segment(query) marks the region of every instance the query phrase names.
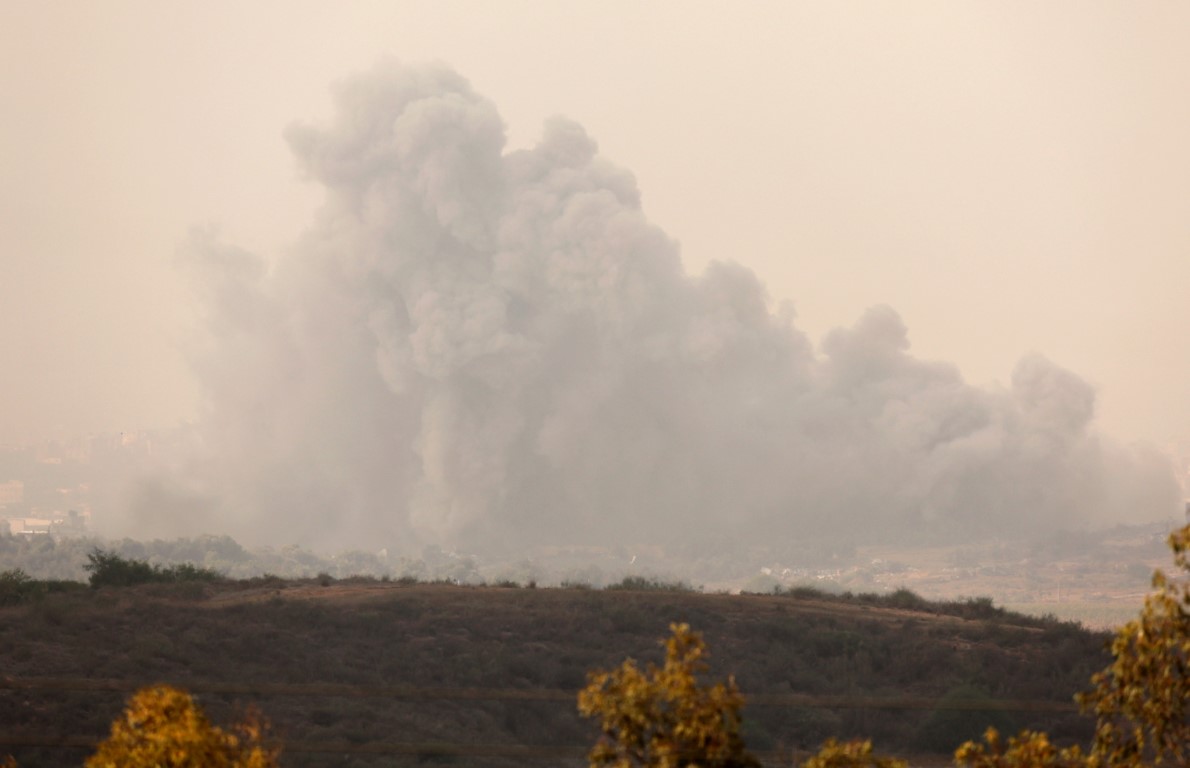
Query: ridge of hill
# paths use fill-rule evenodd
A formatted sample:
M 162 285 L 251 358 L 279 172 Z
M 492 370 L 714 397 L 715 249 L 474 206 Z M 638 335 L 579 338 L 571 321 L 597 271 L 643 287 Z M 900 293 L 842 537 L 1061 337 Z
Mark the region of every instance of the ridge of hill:
M 403 581 L 261 578 L 238 581 L 154 584 L 47 594 L 27 604 L 0 609 L 0 647 L 5 648 L 0 690 L 0 752 L 11 751 L 22 765 L 79 765 L 85 751 L 40 745 L 99 741 L 135 686 L 164 681 L 197 692 L 213 721 L 226 723 L 243 705 L 257 703 L 285 743 L 284 765 L 394 765 L 455 762 L 468 765 L 583 764 L 582 751 L 594 741 L 595 727 L 578 718 L 573 699 L 591 669 L 613 667 L 629 656 L 643 662 L 661 660 L 660 639 L 671 622 L 685 622 L 703 633 L 711 649 L 711 676 L 734 675 L 746 697 L 745 736 L 752 750 L 775 757 L 813 748 L 826 736 L 866 736 L 891 753 L 946 753 L 990 724 L 1010 731 L 1024 727 L 1044 729 L 1058 740 L 1088 739 L 1092 723 L 1073 708 L 1072 697 L 1108 660 L 1106 637 L 1073 624 L 1006 613 L 985 600 L 935 605 L 909 594 L 838 597 L 803 589 L 777 595 L 703 594 L 692 590 L 482 587 Z
M 679 580 L 717 590 L 765 592 L 811 587 L 829 592 L 890 593 L 902 587 L 931 600 L 954 600 L 973 595 L 985 596 L 1023 613 L 1077 620 L 1093 628 L 1115 628 L 1133 617 L 1140 598 L 1147 592 L 1153 569 L 1165 566 L 1169 555 L 1165 542 L 1175 525 L 1172 521 L 1091 531 L 1064 531 L 1034 540 L 986 538 L 958 543 L 926 539 L 865 545 L 826 540 L 776 541 L 743 557 L 719 552 L 649 546 L 594 547 L 582 546 L 523 550 L 505 559 L 495 559 L 427 546 L 418 553 L 386 548 L 363 551 L 318 552 L 293 545 L 247 548 L 227 536 L 205 535 L 167 540 L 110 540 L 89 536 L 9 535 L 0 518 L 0 572 L 19 569 L 33 578 L 85 580 L 89 553 L 98 550 L 163 567 L 187 564 L 212 570 L 228 578 L 246 579 L 271 573 L 284 578 L 308 578 L 320 573 L 340 578 L 361 575 L 425 581 L 448 580 L 472 585 L 512 581 L 552 586 L 578 582 L 599 586 L 639 577 Z

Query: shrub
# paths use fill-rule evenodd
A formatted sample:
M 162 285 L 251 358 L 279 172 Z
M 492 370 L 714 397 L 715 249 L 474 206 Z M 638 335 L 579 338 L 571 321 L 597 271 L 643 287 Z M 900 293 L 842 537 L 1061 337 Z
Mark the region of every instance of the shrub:
M 203 568 L 187 563 L 164 567 L 139 560 L 123 557 L 115 553 L 96 548 L 88 554 L 88 563 L 82 567 L 90 573 L 89 582 L 92 588 L 107 586 L 129 586 L 148 583 L 189 582 L 210 582 L 222 580 L 224 576 L 213 569 Z
M 814 586 L 806 585 L 797 585 L 786 590 L 785 594 L 791 597 L 802 599 L 824 599 L 828 596 L 826 592 Z
M 157 572 L 162 576 L 161 581 L 184 582 L 215 582 L 224 580 L 224 575 L 213 569 L 198 566 L 188 563 L 182 563 L 161 568 Z
M 681 581 L 667 582 L 654 577 L 632 576 L 625 576 L 620 582 L 606 586 L 605 590 L 647 591 L 693 592 L 697 590 L 688 583 Z
M 22 569 L 0 571 L 0 606 L 15 605 L 25 601 L 33 592 L 35 588 L 35 583 Z
M 884 598 L 884 603 L 895 608 L 917 610 L 927 610 L 929 606 L 929 602 L 912 591 L 903 587 L 896 590 Z
M 117 554 L 96 548 L 88 554 L 88 562 L 83 568 L 90 573 L 89 582 L 92 588 L 98 588 L 104 586 L 128 586 L 155 581 L 155 570 L 148 562 L 125 558 Z

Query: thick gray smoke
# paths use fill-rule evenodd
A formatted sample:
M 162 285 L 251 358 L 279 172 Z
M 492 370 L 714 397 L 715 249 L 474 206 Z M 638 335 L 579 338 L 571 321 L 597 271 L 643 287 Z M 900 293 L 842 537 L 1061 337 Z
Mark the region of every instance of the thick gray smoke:
M 409 69 L 390 64 L 343 83 L 336 91 L 337 115 L 328 127 L 293 126 L 287 138 L 307 177 L 326 188 L 325 206 L 294 248 L 274 265 L 205 234 L 194 237 L 187 258 L 198 277 L 207 324 L 191 353 L 205 392 L 202 458 L 161 494 L 184 495 L 198 527 L 255 540 L 322 546 L 442 545 L 496 553 L 531 544 L 683 543 L 722 546 L 824 536 L 1022 534 L 1109 520 L 1163 518 L 1177 507 L 1173 478 L 1158 458 L 1108 443 L 1090 431 L 1095 394 L 1083 380 L 1038 356 L 1022 360 L 1006 390 L 969 387 L 953 366 L 913 358 L 903 322 L 889 307 L 872 307 L 852 327 L 832 331 L 817 349 L 795 326 L 789 308 L 773 309 L 761 282 L 747 268 L 725 260 L 694 277 L 684 272 L 675 243 L 645 218 L 633 176 L 604 159 L 580 125 L 552 120 L 534 149 L 505 153 L 502 118 L 462 77 L 443 67 Z

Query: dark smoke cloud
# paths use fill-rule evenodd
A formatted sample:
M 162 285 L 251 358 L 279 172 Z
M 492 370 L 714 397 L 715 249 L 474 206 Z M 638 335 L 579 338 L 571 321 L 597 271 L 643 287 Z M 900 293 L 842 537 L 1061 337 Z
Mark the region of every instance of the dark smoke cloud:
M 327 127 L 294 126 L 286 136 L 307 178 L 325 188 L 325 205 L 298 243 L 274 264 L 199 232 L 186 249 L 207 318 L 191 353 L 205 393 L 202 454 L 173 485 L 206 527 L 254 541 L 296 541 L 317 546 L 437 545 L 504 553 L 527 545 L 656 542 L 763 544 L 784 539 L 1030 533 L 1097 522 L 1167 516 L 1177 505 L 1172 475 L 1157 457 L 1107 442 L 1091 431 L 1095 393 L 1082 379 L 1035 355 L 1020 361 L 1008 388 L 986 390 L 967 385 L 954 366 L 913 358 L 905 325 L 890 307 L 871 308 L 851 327 L 832 331 L 817 349 L 796 327 L 788 305 L 775 308 L 754 273 L 734 262 L 713 263 L 701 276 L 685 274 L 676 244 L 644 217 L 633 175 L 604 159 L 580 125 L 550 120 L 537 147 L 505 154 L 505 129 L 495 107 L 448 68 L 383 65 L 336 88 L 337 117 Z

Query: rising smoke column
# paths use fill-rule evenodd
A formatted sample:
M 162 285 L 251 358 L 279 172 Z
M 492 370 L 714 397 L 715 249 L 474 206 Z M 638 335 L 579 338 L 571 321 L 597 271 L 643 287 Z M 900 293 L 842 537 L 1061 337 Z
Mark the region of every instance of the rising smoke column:
M 446 67 L 407 68 L 389 62 L 337 86 L 337 115 L 328 126 L 292 126 L 286 136 L 306 177 L 325 188 L 325 205 L 294 247 L 273 265 L 206 232 L 195 234 L 185 251 L 206 317 L 190 355 L 204 390 L 203 453 L 174 485 L 207 527 L 252 541 L 296 541 L 320 546 L 433 543 L 476 551 L 513 551 L 528 544 L 604 544 L 633 541 L 770 543 L 783 537 L 845 536 L 860 539 L 900 532 L 1033 532 L 1100 520 L 1161 517 L 1175 508 L 1175 486 L 1146 456 L 1105 442 L 1090 430 L 1095 396 L 1087 383 L 1038 356 L 1021 361 L 1007 389 L 983 390 L 967 385 L 954 367 L 910 356 L 907 330 L 893 309 L 877 306 L 815 347 L 795 326 L 789 306 L 774 308 L 756 275 L 732 261 L 713 263 L 701 276 L 685 274 L 676 244 L 644 217 L 633 176 L 602 158 L 580 125 L 553 119 L 533 149 L 506 153 L 504 127 L 495 107 Z

